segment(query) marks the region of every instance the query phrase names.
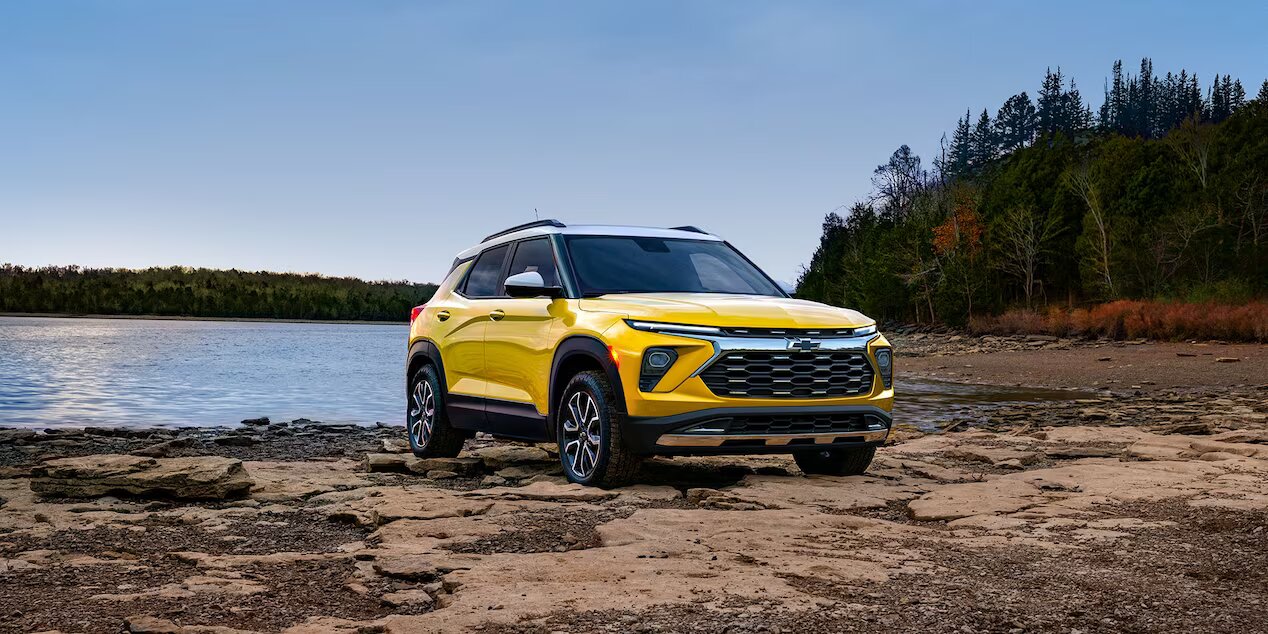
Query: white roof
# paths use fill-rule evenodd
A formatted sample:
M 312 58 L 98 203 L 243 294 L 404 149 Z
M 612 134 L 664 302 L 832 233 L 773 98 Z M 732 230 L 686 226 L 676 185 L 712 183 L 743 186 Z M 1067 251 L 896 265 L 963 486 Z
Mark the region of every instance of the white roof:
M 597 235 L 643 237 L 668 238 L 714 241 L 723 241 L 718 237 L 713 235 L 684 230 L 648 227 L 613 225 L 572 225 L 564 227 L 546 226 L 533 227 L 502 235 L 469 248 L 457 255 L 459 259 L 469 258 L 492 246 L 530 237 L 558 234 L 569 235 Z

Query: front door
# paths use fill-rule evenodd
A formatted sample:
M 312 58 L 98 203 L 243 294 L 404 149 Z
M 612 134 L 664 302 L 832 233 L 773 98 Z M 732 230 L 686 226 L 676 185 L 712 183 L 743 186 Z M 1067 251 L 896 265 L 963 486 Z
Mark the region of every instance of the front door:
M 490 304 L 499 298 L 506 258 L 510 250 L 510 245 L 502 245 L 488 250 L 478 256 L 464 282 L 448 300 L 438 306 L 434 317 L 440 326 L 448 330 L 437 336 L 441 346 L 440 352 L 445 365 L 448 397 L 446 408 L 451 424 L 459 428 L 471 429 L 482 428 L 485 423 L 485 400 L 487 396 L 486 364 L 484 347 L 486 331 L 491 319 L 490 312 L 496 307 Z
M 504 298 L 489 302 L 494 307 L 485 334 L 486 411 L 490 427 L 505 435 L 534 439 L 546 437 L 545 424 L 548 400 L 549 376 L 556 338 L 552 331 L 559 326 L 559 317 L 566 306 L 566 300 L 546 297 L 528 298 Z M 542 237 L 522 241 L 516 244 L 506 276 L 535 271 L 541 275 L 546 286 L 559 286 L 560 282 L 550 240 Z

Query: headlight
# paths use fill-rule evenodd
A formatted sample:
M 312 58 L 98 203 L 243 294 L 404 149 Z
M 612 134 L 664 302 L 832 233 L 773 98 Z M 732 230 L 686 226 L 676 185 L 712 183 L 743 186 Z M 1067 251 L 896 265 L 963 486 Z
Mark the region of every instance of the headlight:
M 652 322 L 626 319 L 625 321 L 628 326 L 637 330 L 653 332 L 696 334 L 721 334 L 721 329 L 717 327 L 683 324 L 674 324 L 658 322 Z
M 876 350 L 875 355 L 876 364 L 885 388 L 892 388 L 893 367 L 892 350 L 888 348 L 881 348 Z
M 853 329 L 853 336 L 863 336 L 875 334 L 877 331 L 877 327 L 875 323 L 871 325 Z
M 677 359 L 677 352 L 673 348 L 659 347 L 645 349 L 643 354 L 640 374 L 639 387 L 640 391 L 649 392 L 653 390 Z

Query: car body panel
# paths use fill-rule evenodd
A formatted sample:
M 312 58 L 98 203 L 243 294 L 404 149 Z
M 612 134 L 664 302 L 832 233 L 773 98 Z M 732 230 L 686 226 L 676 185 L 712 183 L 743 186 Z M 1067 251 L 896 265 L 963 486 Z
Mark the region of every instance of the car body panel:
M 569 377 L 555 377 L 562 343 L 578 336 L 598 343 L 584 347 L 588 355 L 619 379 L 619 405 L 631 419 L 646 420 L 683 418 L 699 411 L 807 408 L 891 412 L 894 390 L 883 386 L 878 370 L 868 393 L 855 396 L 819 398 L 773 398 L 721 397 L 713 394 L 698 375 L 719 353 L 718 345 L 706 335 L 646 331 L 629 326 L 629 320 L 733 328 L 848 329 L 874 325 L 874 321 L 855 311 L 787 297 L 701 293 L 645 293 L 611 294 L 598 297 L 466 298 L 458 290 L 478 250 L 467 250 L 411 325 L 410 344 L 423 339 L 433 342 L 443 362 L 445 387 L 467 408 L 481 399 L 488 432 L 520 438 L 543 439 L 553 434 L 550 424 L 560 383 Z M 678 358 L 652 389 L 641 391 L 639 382 L 644 352 L 651 347 L 672 347 Z M 891 345 L 880 333 L 857 337 L 848 344 L 866 354 L 875 369 L 875 351 Z M 544 230 L 536 229 L 500 237 L 496 245 L 539 237 Z M 560 274 L 568 288 L 571 274 L 566 261 L 560 264 Z M 678 230 L 655 230 L 680 235 Z

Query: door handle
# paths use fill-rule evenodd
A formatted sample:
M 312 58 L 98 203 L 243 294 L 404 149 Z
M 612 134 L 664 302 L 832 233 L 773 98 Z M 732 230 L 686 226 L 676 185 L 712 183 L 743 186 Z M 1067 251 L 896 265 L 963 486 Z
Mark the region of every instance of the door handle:
M 446 310 L 440 310 L 436 315 L 438 320 L 443 322 L 450 318 L 450 312 Z
M 501 309 L 497 309 L 489 313 L 490 319 L 494 321 L 500 321 L 505 316 L 505 312 Z

